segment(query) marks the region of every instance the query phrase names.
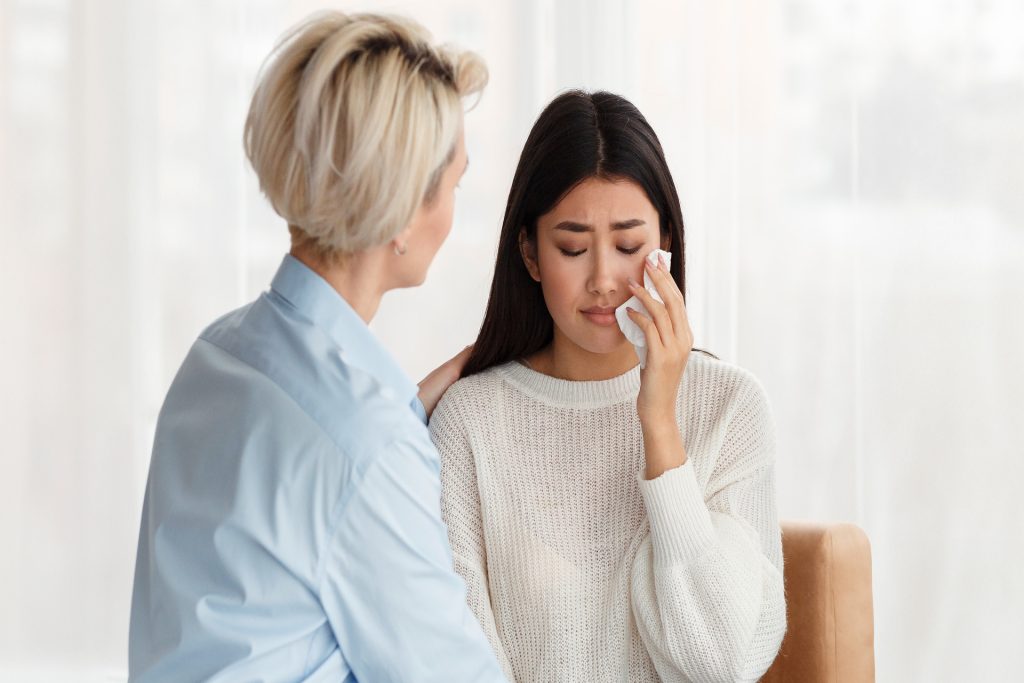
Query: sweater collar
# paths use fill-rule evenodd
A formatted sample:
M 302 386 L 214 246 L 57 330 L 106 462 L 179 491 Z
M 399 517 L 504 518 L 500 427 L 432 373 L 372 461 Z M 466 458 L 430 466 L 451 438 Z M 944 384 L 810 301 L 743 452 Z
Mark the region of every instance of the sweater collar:
M 612 405 L 635 399 L 640 388 L 640 371 L 639 364 L 623 374 L 606 380 L 588 381 L 574 381 L 556 378 L 538 372 L 528 367 L 519 361 L 512 361 L 496 368 L 505 379 L 525 393 L 546 404 L 557 407 L 578 408 L 593 408 Z

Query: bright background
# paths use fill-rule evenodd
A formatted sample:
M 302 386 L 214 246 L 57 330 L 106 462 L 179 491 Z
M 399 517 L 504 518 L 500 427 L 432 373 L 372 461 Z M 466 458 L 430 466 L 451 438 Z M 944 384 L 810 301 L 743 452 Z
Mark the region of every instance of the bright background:
M 389 294 L 373 327 L 416 379 L 474 339 L 482 315 L 506 192 L 527 131 L 544 104 L 567 86 L 614 90 L 634 100 L 661 137 L 681 195 L 688 239 L 689 309 L 699 345 L 758 374 L 772 399 L 779 430 L 779 492 L 782 517 L 851 520 L 865 528 L 873 542 L 877 665 L 879 681 L 984 681 L 1013 679 L 1024 632 L 1024 506 L 1019 501 L 1024 475 L 1024 5 L 1018 0 L 735 0 L 656 2 L 613 0 L 428 1 L 333 7 L 402 11 L 421 19 L 439 38 L 479 51 L 491 66 L 491 84 L 466 124 L 472 166 L 460 192 L 455 228 L 422 289 Z M 288 244 L 285 227 L 260 196 L 241 149 L 242 124 L 258 66 L 283 30 L 323 3 L 279 0 L 0 0 L 0 312 L 0 681 L 112 681 L 124 676 L 130 592 L 139 517 L 154 423 L 165 391 L 194 337 L 213 318 L 252 299 L 266 286 Z

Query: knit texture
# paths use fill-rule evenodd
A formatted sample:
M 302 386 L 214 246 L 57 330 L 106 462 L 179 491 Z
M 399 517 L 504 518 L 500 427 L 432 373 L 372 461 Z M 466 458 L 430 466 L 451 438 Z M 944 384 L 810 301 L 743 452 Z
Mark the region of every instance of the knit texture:
M 644 449 L 635 403 L 640 384 L 639 368 L 605 381 L 575 382 L 550 378 L 515 361 L 461 380 L 449 389 L 434 412 L 429 429 L 441 455 L 442 503 L 457 570 L 467 583 L 467 599 L 511 681 L 755 681 L 765 672 L 778 652 L 786 627 L 781 545 L 774 485 L 775 433 L 763 387 L 745 370 L 694 352 L 682 380 L 676 409 L 689 460 L 652 481 L 643 481 Z

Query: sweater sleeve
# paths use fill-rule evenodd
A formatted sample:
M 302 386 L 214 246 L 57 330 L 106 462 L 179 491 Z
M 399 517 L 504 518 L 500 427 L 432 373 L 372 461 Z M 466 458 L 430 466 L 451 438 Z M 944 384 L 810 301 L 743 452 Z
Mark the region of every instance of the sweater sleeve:
M 661 678 L 666 681 L 757 681 L 776 657 L 787 626 L 782 568 L 781 538 L 775 499 L 773 424 L 761 385 L 753 381 L 741 390 L 705 493 L 699 483 L 691 460 L 651 481 L 639 481 L 652 530 L 636 556 L 632 572 L 632 607 L 640 635 Z
M 441 458 L 441 496 L 442 518 L 446 523 L 456 571 L 466 583 L 468 605 L 479 622 L 509 681 L 513 681 L 512 668 L 499 637 L 489 594 L 483 523 L 475 460 L 467 437 L 465 425 L 450 401 L 441 400 L 430 421 L 430 432 Z

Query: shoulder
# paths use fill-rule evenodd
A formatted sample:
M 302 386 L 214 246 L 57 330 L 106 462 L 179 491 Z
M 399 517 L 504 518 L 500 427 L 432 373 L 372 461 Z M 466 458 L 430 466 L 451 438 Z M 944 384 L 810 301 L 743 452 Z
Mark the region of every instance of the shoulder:
M 431 427 L 436 422 L 444 422 L 450 420 L 462 421 L 477 418 L 488 413 L 493 407 L 493 401 L 504 391 L 505 381 L 502 373 L 504 366 L 499 366 L 462 378 L 451 385 L 437 404 L 431 418 Z
M 701 352 L 693 352 L 688 362 L 686 372 L 687 386 L 689 393 L 698 395 L 704 403 L 709 401 L 714 405 L 723 409 L 735 408 L 743 403 L 756 403 L 767 404 L 767 397 L 764 387 L 754 373 L 742 367 L 713 357 Z
M 354 464 L 366 456 L 384 451 L 396 441 L 418 442 L 421 447 L 429 443 L 423 425 L 411 409 L 405 410 L 389 398 L 373 376 L 356 368 L 340 367 L 326 359 L 315 376 L 290 371 L 293 365 L 280 357 L 277 365 L 265 365 L 245 353 L 236 354 L 201 337 L 191 349 L 168 392 L 162 412 L 163 423 L 199 429 L 202 425 L 208 433 L 232 434 L 231 440 L 239 445 L 260 442 L 272 444 L 281 452 L 294 452 L 293 457 L 306 453 L 323 453 L 325 448 L 341 453 Z M 328 376 L 344 373 L 347 381 L 332 381 Z
M 267 430 L 285 426 L 283 406 L 306 416 L 310 428 L 354 460 L 384 450 L 397 439 L 429 443 L 425 429 L 414 412 L 396 401 L 379 379 L 369 372 L 348 362 L 319 328 L 261 296 L 252 304 L 221 318 L 202 333 L 197 344 L 231 358 L 238 367 L 229 369 L 225 363 L 204 377 L 211 386 L 229 385 L 243 380 L 255 393 L 244 409 L 251 417 L 260 413 Z M 233 398 L 233 393 L 224 386 L 222 392 Z
M 435 407 L 429 423 L 429 435 L 443 457 L 453 447 L 465 448 L 469 444 L 482 440 L 487 441 L 495 437 L 496 414 L 504 404 L 504 395 L 509 389 L 504 373 L 505 366 L 497 366 L 476 374 L 465 377 L 452 384 Z
M 682 390 L 684 403 L 695 407 L 699 412 L 698 421 L 705 424 L 716 424 L 738 437 L 774 441 L 774 427 L 770 401 L 763 385 L 753 372 L 734 364 L 720 360 L 700 352 L 691 355 L 686 372 L 686 381 Z M 740 437 L 745 434 L 749 437 Z

